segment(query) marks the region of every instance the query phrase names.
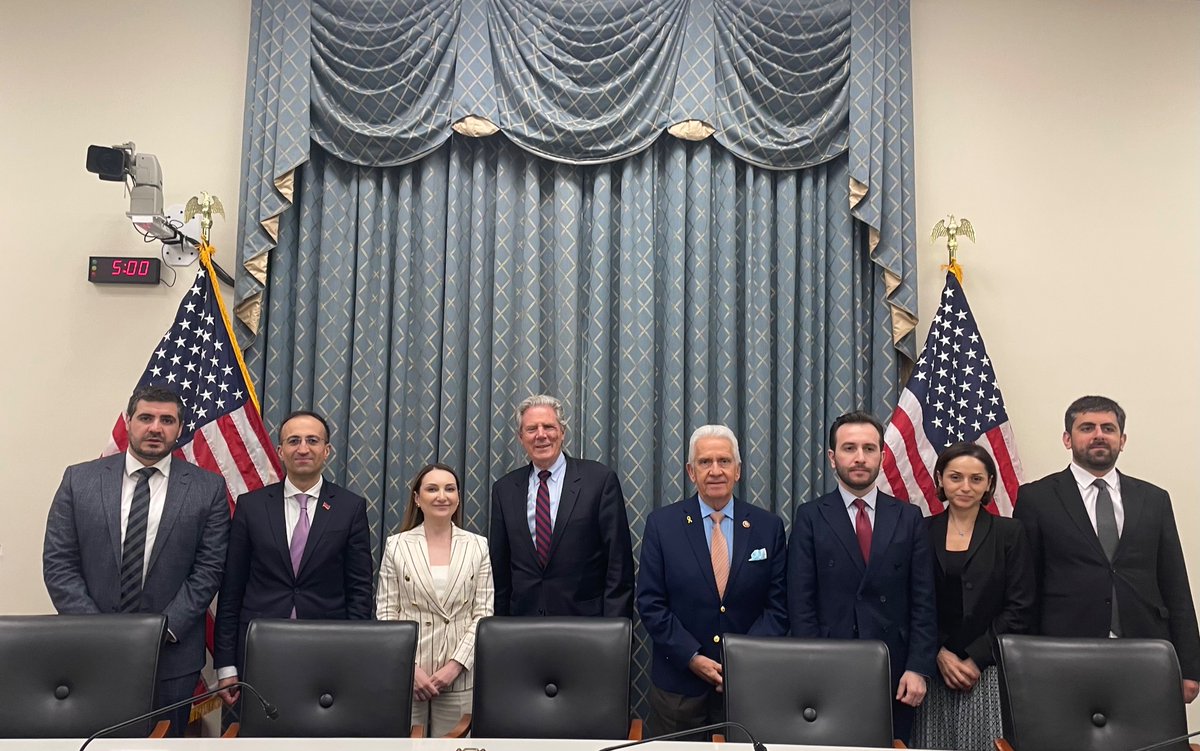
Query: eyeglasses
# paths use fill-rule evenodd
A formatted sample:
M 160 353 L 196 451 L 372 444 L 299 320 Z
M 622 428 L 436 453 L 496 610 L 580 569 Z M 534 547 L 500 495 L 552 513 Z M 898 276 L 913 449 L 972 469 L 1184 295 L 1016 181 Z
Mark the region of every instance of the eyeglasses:
M 282 442 L 284 445 L 290 448 L 297 448 L 303 443 L 312 448 L 316 448 L 326 443 L 325 439 L 315 436 L 290 436 Z

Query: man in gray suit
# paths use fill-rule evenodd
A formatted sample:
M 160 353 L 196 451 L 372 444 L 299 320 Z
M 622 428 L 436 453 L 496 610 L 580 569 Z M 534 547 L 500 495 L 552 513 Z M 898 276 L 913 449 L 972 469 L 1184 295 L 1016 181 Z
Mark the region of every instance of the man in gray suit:
M 168 634 L 159 657 L 156 708 L 192 696 L 205 660 L 205 613 L 219 586 L 225 557 L 230 515 L 223 478 L 171 455 L 185 419 L 183 403 L 177 393 L 155 386 L 139 386 L 131 396 L 125 416 L 129 443 L 127 452 L 68 467 L 50 506 L 44 543 L 44 582 L 59 614 L 142 612 L 166 614 Z M 186 707 L 170 715 L 173 732 L 181 736 L 189 715 Z

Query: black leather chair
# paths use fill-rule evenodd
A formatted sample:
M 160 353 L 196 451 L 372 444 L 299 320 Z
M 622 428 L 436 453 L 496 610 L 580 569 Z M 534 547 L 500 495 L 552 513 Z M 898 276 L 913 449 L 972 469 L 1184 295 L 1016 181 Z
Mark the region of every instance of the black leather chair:
M 727 720 L 744 725 L 759 742 L 818 746 L 905 747 L 892 737 L 892 693 L 887 647 L 880 641 L 776 638 L 727 634 L 723 639 L 723 675 Z M 747 741 L 740 732 L 730 731 L 731 740 Z
M 641 739 L 641 720 L 630 721 L 630 667 L 632 628 L 629 619 L 572 617 L 547 618 L 491 617 L 481 620 L 476 634 L 473 715 L 469 720 L 472 736 L 484 738 L 515 738 Z
M 0 616 L 0 667 L 5 675 L 0 693 L 0 737 L 13 738 L 88 737 L 99 730 L 150 711 L 153 706 L 159 650 L 165 636 L 166 618 L 158 614 L 104 615 Z M 112 734 L 118 737 L 146 736 L 147 726 L 132 726 Z M 151 736 L 160 737 L 168 730 L 169 722 L 158 722 Z
M 251 696 L 243 694 L 241 724 L 231 726 L 225 737 L 421 737 L 424 728 L 411 726 L 411 708 L 418 625 L 410 621 L 283 620 L 257 619 L 249 623 L 243 679 L 257 689 L 264 699 L 278 707 L 278 719 L 269 719 Z
M 998 665 L 1004 738 L 995 741 L 998 750 L 1041 751 L 1126 751 L 1187 733 L 1179 665 L 1173 646 L 1167 641 L 1135 639 L 1070 639 L 1006 634 L 998 636 Z M 1189 748 L 1183 741 L 1168 748 L 1176 751 Z

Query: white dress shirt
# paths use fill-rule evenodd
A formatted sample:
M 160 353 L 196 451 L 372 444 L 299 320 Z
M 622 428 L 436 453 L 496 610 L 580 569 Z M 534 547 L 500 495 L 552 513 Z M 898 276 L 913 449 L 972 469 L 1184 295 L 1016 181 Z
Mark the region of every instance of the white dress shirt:
M 874 527 L 875 507 L 877 501 L 878 489 L 874 486 L 867 492 L 859 497 L 855 495 L 839 483 L 838 489 L 846 508 L 852 529 L 856 529 L 856 522 L 858 510 L 853 504 L 856 499 L 862 498 L 866 504 L 865 508 L 872 531 Z
M 149 564 L 165 503 L 166 492 L 170 474 L 172 456 L 168 455 L 153 465 L 158 471 L 152 474 L 148 480 L 150 493 L 149 512 L 146 533 L 143 567 L 143 583 L 148 572 Z M 139 478 L 135 473 L 146 466 L 126 451 L 125 471 L 122 478 L 121 508 L 120 513 L 121 543 L 123 549 L 134 492 Z
M 290 546 L 294 531 L 300 517 L 300 504 L 296 496 L 302 492 L 309 496 L 307 511 L 310 527 L 314 518 L 316 507 L 319 501 L 320 493 L 323 486 L 323 478 L 318 478 L 317 483 L 306 491 L 299 491 L 286 476 L 283 485 L 285 526 L 287 539 Z
M 1099 491 L 1093 484 L 1096 479 L 1102 479 L 1107 483 L 1115 517 L 1118 536 L 1123 532 L 1123 525 L 1125 516 L 1120 488 L 1120 476 L 1115 467 L 1099 478 L 1072 462 L 1070 469 L 1077 483 L 1082 499 L 1093 529 L 1096 530 L 1096 501 Z

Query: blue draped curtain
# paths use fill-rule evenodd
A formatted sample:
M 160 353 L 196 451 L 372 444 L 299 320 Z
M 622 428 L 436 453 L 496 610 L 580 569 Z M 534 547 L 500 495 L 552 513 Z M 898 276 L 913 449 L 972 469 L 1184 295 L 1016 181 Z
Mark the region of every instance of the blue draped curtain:
M 413 0 L 409 2 L 256 0 L 253 9 L 236 302 L 268 426 L 296 407 L 311 407 L 330 417 L 334 452 L 328 475 L 366 495 L 377 545 L 398 526 L 412 476 L 428 460 L 446 461 L 463 473 L 465 525 L 485 533 L 490 482 L 525 460 L 515 439 L 514 405 L 528 393 L 553 392 L 568 405 L 567 451 L 614 466 L 626 490 L 636 551 L 647 512 L 690 493 L 684 470 L 687 434 L 707 421 L 728 423 L 740 437 L 745 468 L 737 494 L 784 516 L 829 485 L 823 435 L 832 417 L 860 405 L 885 416 L 899 388 L 899 365 L 911 352 L 915 288 L 907 8 L 904 2 L 644 0 L 596 3 L 538 0 Z M 647 645 L 639 638 L 637 692 L 646 690 Z

